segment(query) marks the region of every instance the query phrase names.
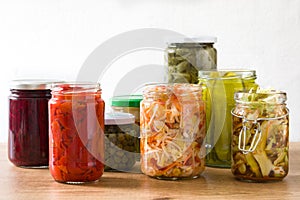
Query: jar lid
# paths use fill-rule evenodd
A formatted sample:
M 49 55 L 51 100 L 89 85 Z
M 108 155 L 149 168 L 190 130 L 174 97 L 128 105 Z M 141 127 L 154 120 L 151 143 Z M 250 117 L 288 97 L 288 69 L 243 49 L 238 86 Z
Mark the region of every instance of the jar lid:
M 111 106 L 122 107 L 140 107 L 140 102 L 143 98 L 143 96 L 141 95 L 123 95 L 121 96 L 115 96 L 110 99 L 111 105 Z
M 105 125 L 115 125 L 130 124 L 134 124 L 135 122 L 135 116 L 129 113 L 113 112 L 109 113 L 105 113 Z
M 202 44 L 216 43 L 217 41 L 217 37 L 211 36 L 194 36 L 192 37 L 179 37 L 169 38 L 167 39 L 167 43 L 204 43 Z
M 59 83 L 63 82 L 58 80 L 44 79 L 20 79 L 18 80 L 12 80 L 10 83 L 10 89 L 27 90 L 46 90 L 51 89 L 52 84 L 55 83 Z

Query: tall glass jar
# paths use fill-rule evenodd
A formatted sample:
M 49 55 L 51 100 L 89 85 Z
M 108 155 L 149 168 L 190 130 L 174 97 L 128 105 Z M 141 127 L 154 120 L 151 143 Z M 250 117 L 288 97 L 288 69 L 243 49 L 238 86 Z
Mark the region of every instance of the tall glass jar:
M 9 159 L 15 166 L 31 168 L 48 168 L 48 142 L 48 102 L 51 97 L 50 88 L 53 81 L 49 80 L 27 80 L 15 80 L 11 82 L 10 90 L 11 92 L 9 98 L 9 124 L 8 147 L 8 155 Z
M 154 84 L 146 87 L 143 94 L 144 98 L 141 103 L 141 114 L 140 118 L 141 126 L 141 170 L 146 175 L 160 179 L 169 179 L 173 180 L 187 178 L 196 178 L 204 171 L 205 165 L 205 148 L 202 146 L 206 132 L 205 125 L 205 107 L 201 93 L 201 86 L 197 85 L 183 84 Z
M 100 85 L 95 83 L 67 83 L 63 84 L 57 84 L 52 87 L 52 97 L 49 103 L 49 119 L 50 123 L 49 152 L 49 167 L 51 174 L 56 181 L 65 183 L 76 184 L 95 181 L 99 179 L 102 176 L 104 169 L 104 102 L 101 98 L 101 92 Z
M 231 169 L 234 176 L 241 180 L 258 182 L 277 181 L 281 180 L 287 176 L 289 168 L 289 112 L 286 106 L 286 93 L 278 91 L 270 90 L 272 91 L 242 92 L 235 93 L 235 99 L 236 105 L 232 112 L 233 117 L 232 150 L 232 164 Z
M 217 41 L 216 37 L 205 36 L 207 37 L 183 38 L 174 40 L 169 42 L 167 45 L 165 56 L 167 65 L 168 83 L 189 83 L 196 84 L 198 81 L 198 70 L 205 70 L 216 69 L 217 65 L 217 52 L 213 44 Z
M 234 106 L 234 92 L 258 88 L 255 82 L 256 78 L 256 72 L 253 70 L 216 70 L 214 71 L 199 71 L 199 82 L 204 84 L 206 88 L 204 97 L 206 98 L 207 127 L 206 148 L 207 146 L 206 165 L 208 166 L 215 167 L 230 168 L 231 164 L 231 126 L 232 122 L 231 117 L 231 110 Z

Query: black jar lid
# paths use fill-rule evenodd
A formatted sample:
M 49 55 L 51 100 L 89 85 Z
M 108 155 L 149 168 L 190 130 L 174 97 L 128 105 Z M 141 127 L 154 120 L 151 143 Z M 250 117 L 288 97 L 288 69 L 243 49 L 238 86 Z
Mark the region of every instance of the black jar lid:
M 10 89 L 25 90 L 50 90 L 53 83 L 59 83 L 63 82 L 58 80 L 44 79 L 19 79 L 17 80 L 12 80 L 10 83 Z

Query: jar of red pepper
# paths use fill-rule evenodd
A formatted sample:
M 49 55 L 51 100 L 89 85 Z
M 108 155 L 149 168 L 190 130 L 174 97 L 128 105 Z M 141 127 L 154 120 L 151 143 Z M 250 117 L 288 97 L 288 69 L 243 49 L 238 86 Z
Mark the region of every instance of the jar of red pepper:
M 96 181 L 102 176 L 104 169 L 104 102 L 101 97 L 101 89 L 99 84 L 95 83 L 79 83 L 66 83 L 53 85 L 51 94 L 53 95 L 49 103 L 49 119 L 50 123 L 49 144 L 49 165 L 50 173 L 56 181 L 64 183 L 77 184 Z
M 10 90 L 11 92 L 9 98 L 9 124 L 8 147 L 8 156 L 10 161 L 15 165 L 19 167 L 38 168 L 48 168 L 48 102 L 51 97 L 50 88 L 53 81 L 49 80 L 15 80 L 11 82 Z

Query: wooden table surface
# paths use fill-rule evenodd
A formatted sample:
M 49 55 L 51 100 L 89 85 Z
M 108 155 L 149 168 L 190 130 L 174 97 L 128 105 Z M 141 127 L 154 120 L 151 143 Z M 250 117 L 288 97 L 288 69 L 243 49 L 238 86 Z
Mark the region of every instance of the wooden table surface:
M 290 144 L 290 170 L 288 175 L 283 181 L 268 183 L 252 183 L 240 182 L 233 177 L 229 169 L 206 168 L 201 178 L 190 180 L 172 181 L 158 180 L 139 174 L 105 172 L 98 183 L 82 185 L 71 185 L 58 183 L 53 180 L 48 169 L 24 169 L 13 166 L 7 159 L 7 144 L 0 144 L 0 199 L 69 199 L 145 199 L 154 199 L 158 200 L 179 199 L 253 199 L 300 199 L 300 142 Z

